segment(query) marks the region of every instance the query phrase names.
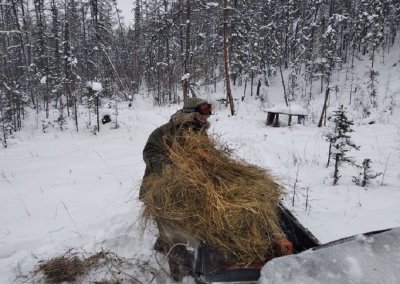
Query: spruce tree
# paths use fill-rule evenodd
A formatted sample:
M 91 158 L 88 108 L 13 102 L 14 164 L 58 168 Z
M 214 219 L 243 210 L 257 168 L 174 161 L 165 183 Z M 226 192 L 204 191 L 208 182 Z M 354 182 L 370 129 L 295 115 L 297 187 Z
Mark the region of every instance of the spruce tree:
M 353 122 L 347 117 L 345 109 L 342 104 L 338 110 L 334 112 L 334 122 L 335 124 L 333 132 L 327 135 L 327 141 L 330 142 L 329 157 L 329 161 L 331 158 L 334 162 L 333 185 L 337 185 L 340 178 L 341 177 L 339 172 L 340 168 L 343 163 L 347 163 L 353 165 L 354 163 L 353 159 L 348 156 L 348 152 L 352 149 L 358 150 L 361 148 L 355 145 L 351 140 L 350 133 L 354 132 L 351 128 Z

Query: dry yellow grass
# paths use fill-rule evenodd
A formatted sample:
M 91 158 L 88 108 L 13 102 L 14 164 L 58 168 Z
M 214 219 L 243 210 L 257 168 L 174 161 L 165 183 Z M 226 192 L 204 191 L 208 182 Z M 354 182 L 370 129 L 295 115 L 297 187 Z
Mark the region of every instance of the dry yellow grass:
M 160 175 L 152 174 L 143 181 L 146 191 L 142 200 L 145 204 L 143 215 L 145 220 L 151 219 L 183 231 L 218 249 L 230 260 L 235 263 L 251 263 L 262 262 L 271 256 L 276 242 L 284 236 L 280 228 L 277 207 L 282 194 L 281 189 L 268 172 L 263 169 L 232 158 L 228 150 L 215 140 L 193 133 L 188 133 L 176 139 L 169 148 L 169 156 L 171 164 L 165 168 Z
M 72 250 L 68 250 L 64 255 L 47 260 L 40 261 L 35 271 L 33 272 L 35 275 L 41 273 L 45 276 L 47 283 L 55 283 L 72 282 L 77 280 L 77 278 L 85 274 L 90 270 L 92 266 L 96 264 L 107 256 L 106 252 L 101 252 L 94 254 L 87 258 L 82 258 L 78 256 L 78 254 L 73 253 Z

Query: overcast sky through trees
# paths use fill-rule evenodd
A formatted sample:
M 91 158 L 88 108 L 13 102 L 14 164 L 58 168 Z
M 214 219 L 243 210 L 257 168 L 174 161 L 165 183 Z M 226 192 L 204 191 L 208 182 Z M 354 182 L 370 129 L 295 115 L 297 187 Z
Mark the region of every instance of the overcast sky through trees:
M 133 15 L 132 11 L 133 7 L 133 0 L 117 0 L 118 6 L 122 13 L 121 13 L 124 18 L 124 21 L 127 26 L 133 19 Z

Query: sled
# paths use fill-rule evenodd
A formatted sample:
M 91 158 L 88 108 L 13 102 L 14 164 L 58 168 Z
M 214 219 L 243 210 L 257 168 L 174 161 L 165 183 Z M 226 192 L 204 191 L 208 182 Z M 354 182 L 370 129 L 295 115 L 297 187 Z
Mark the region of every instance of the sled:
M 203 244 L 200 244 L 195 255 L 194 264 L 194 277 L 197 283 L 231 282 L 239 283 L 244 282 L 248 283 L 257 281 L 260 276 L 260 272 L 265 263 L 261 263 L 244 266 L 236 266 L 229 263 L 218 251 Z M 296 217 L 286 208 L 280 203 L 279 208 L 281 226 L 288 240 L 292 245 L 292 251 L 290 252 L 295 254 L 321 245 L 316 237 L 298 221 Z
M 190 236 L 176 231 L 171 228 L 163 228 L 164 235 L 171 243 L 187 243 L 189 247 L 193 249 L 193 253 L 189 253 L 185 248 L 178 248 L 174 249 L 168 253 L 168 259 L 172 276 L 177 275 L 184 276 L 189 275 L 193 276 L 197 284 L 198 283 L 231 282 L 239 283 L 243 281 L 247 283 L 258 280 L 260 276 L 260 272 L 265 263 L 257 263 L 244 266 L 233 264 L 227 259 L 218 250 L 198 241 Z M 305 228 L 289 210 L 280 204 L 278 208 L 279 210 L 281 227 L 286 235 L 287 240 L 282 249 L 288 249 L 287 254 L 298 253 L 320 245 L 319 241 L 309 230 Z M 167 255 L 168 249 L 154 248 Z M 282 252 L 279 256 L 286 254 Z

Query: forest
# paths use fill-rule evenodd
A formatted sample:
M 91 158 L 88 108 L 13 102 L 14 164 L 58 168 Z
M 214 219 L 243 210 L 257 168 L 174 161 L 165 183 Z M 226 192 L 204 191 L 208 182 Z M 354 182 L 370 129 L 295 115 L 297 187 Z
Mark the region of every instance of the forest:
M 350 85 L 350 96 L 358 90 L 353 85 L 352 69 L 355 58 L 367 55 L 370 61 L 370 82 L 367 93 L 362 94 L 370 99 L 370 108 L 376 107 L 374 84 L 378 73 L 373 68 L 377 57 L 382 58 L 393 47 L 400 22 L 400 0 L 223 0 L 215 2 L 203 0 L 134 0 L 133 25 L 126 25 L 121 17 L 115 0 L 32 0 L 0 0 L 0 125 L 4 141 L 11 133 L 21 129 L 26 112 L 31 109 L 49 116 L 49 112 L 55 109 L 59 111 L 59 122 L 71 118 L 79 131 L 78 118 L 80 107 L 92 109 L 99 124 L 99 109 L 104 101 L 133 101 L 136 95 L 145 93 L 152 96 L 156 105 L 175 103 L 202 92 L 214 93 L 218 82 L 224 82 L 227 102 L 230 106 L 231 114 L 235 114 L 234 103 L 231 92 L 231 85 L 245 86 L 241 99 L 250 96 L 262 98 L 261 86 L 268 86 L 271 77 L 279 77 L 283 87 L 282 96 L 287 104 L 297 99 L 305 106 L 316 97 L 325 96 L 325 105 L 319 122 L 321 126 L 329 94 L 334 89 L 331 85 L 332 74 L 337 70 L 348 68 L 347 76 Z

